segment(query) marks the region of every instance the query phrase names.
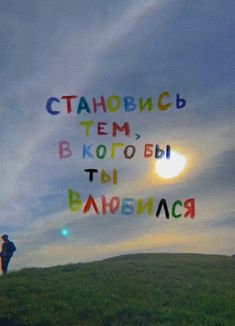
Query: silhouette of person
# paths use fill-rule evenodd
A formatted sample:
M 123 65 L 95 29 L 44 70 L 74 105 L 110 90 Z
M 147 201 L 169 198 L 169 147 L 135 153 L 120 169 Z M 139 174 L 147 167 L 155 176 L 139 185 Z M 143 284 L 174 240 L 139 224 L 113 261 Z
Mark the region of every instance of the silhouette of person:
M 2 248 L 2 250 L 0 254 L 1 260 L 1 267 L 3 275 L 7 274 L 8 267 L 10 260 L 13 255 L 13 254 L 16 249 L 15 244 L 11 241 L 8 238 L 10 237 L 6 234 L 5 234 L 1 237 L 3 241 Z

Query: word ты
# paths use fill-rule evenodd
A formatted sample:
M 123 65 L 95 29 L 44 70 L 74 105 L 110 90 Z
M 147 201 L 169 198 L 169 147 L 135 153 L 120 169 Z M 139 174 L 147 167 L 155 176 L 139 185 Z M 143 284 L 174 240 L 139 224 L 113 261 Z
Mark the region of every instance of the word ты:
M 94 96 L 92 99 L 92 105 L 88 103 L 87 99 L 83 96 L 79 98 L 77 106 L 77 114 L 81 114 L 84 110 L 87 113 L 97 113 L 99 108 L 101 112 L 108 113 L 106 112 L 115 113 L 122 109 L 126 112 L 139 111 L 141 112 L 146 110 L 150 112 L 154 110 L 154 102 L 152 96 L 144 100 L 142 96 L 138 100 L 138 105 L 135 98 L 131 96 L 127 96 L 121 97 L 117 95 L 111 95 L 106 100 L 104 96 L 101 96 L 99 101 Z M 67 95 L 60 98 L 56 97 L 51 97 L 47 100 L 46 107 L 47 112 L 52 115 L 58 115 L 65 110 L 64 104 L 66 105 L 66 109 L 67 113 L 73 112 L 73 105 L 72 101 L 78 99 L 78 96 L 74 95 Z M 169 91 L 163 91 L 159 96 L 156 101 L 157 108 L 161 111 L 165 111 L 172 107 L 173 103 L 168 101 L 164 98 L 171 98 Z M 177 93 L 175 101 L 175 107 L 178 109 L 183 109 L 186 105 L 186 100 Z M 54 103 L 58 103 L 57 105 Z
M 86 201 L 83 204 L 80 193 L 75 191 L 71 189 L 68 189 L 69 208 L 73 212 L 77 212 L 82 209 L 83 213 L 86 214 L 90 212 L 91 209 L 96 214 L 101 214 L 105 215 L 108 213 L 112 214 L 131 215 L 136 213 L 138 215 L 144 214 L 147 210 L 148 215 L 153 215 L 154 211 L 155 201 L 153 197 L 151 197 L 145 200 L 142 198 L 137 199 L 131 198 L 120 198 L 116 196 L 112 197 L 110 201 L 107 200 L 106 196 L 102 195 L 100 199 L 96 199 L 91 195 L 89 195 Z M 170 217 L 170 212 L 172 217 L 177 218 L 183 217 L 189 217 L 194 220 L 195 214 L 195 198 L 190 198 L 183 201 L 179 200 L 174 201 L 169 211 L 169 205 L 165 199 L 160 199 L 159 203 L 158 203 L 155 215 L 156 217 L 160 216 L 162 209 L 164 210 L 165 216 L 168 220 Z M 99 202 L 97 205 L 97 200 Z M 184 212 L 181 211 L 184 209 Z
M 100 173 L 100 180 L 102 184 L 106 184 L 111 182 L 112 183 L 115 185 L 117 185 L 118 181 L 118 173 L 117 169 L 113 169 L 112 172 L 112 174 L 108 173 L 106 170 L 102 169 L 102 170 Z M 100 171 L 97 169 L 93 169 L 93 168 L 91 169 L 86 169 L 83 171 L 89 174 L 89 181 L 92 182 L 94 181 L 94 175 Z

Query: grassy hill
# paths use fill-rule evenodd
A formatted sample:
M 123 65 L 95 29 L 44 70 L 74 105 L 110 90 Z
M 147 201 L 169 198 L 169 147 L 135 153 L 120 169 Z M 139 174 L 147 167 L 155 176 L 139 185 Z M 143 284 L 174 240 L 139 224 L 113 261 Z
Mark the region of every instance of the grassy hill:
M 97 262 L 59 266 L 48 268 L 32 268 L 10 273 L 7 277 L 0 277 L 0 325 L 33 325 L 38 326 L 59 325 L 105 325 L 165 325 L 209 325 L 213 326 L 226 325 L 235 325 L 235 257 L 192 254 L 138 254 L 116 257 Z

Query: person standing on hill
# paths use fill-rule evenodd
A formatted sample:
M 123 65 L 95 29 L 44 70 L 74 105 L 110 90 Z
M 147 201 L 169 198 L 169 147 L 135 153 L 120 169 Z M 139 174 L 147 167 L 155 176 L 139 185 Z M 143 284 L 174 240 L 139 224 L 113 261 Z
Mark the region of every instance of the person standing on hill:
M 6 234 L 5 234 L 1 237 L 3 241 L 2 248 L 2 250 L 0 254 L 1 260 L 1 265 L 2 273 L 3 275 L 7 274 L 8 266 L 8 265 L 13 254 L 16 249 L 15 244 L 7 238 L 10 237 Z

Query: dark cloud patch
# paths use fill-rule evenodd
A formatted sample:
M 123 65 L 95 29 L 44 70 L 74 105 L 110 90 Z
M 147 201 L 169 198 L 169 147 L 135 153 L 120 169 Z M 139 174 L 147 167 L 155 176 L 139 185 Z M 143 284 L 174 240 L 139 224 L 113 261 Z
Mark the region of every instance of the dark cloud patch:
M 227 0 L 225 5 L 223 1 L 128 1 L 124 0 L 78 1 L 15 1 L 1 2 L 1 47 L 0 56 L 2 80 L 1 89 L 3 93 L 1 107 L 3 112 L 1 118 L 1 148 L 4 166 L 2 191 L 9 199 L 5 205 L 14 213 L 17 199 L 23 199 L 23 204 L 18 206 L 22 220 L 28 212 L 32 223 L 27 226 L 32 229 L 37 219 L 41 219 L 40 233 L 33 234 L 21 245 L 27 249 L 29 243 L 36 251 L 42 244 L 61 243 L 62 237 L 59 227 L 54 229 L 46 223 L 42 230 L 43 219 L 52 214 L 61 216 L 61 212 L 68 207 L 68 187 L 81 192 L 85 196 L 91 193 L 98 196 L 116 191 L 114 187 L 101 185 L 99 181 L 90 184 L 83 170 L 90 167 L 111 169 L 117 167 L 120 173 L 120 187 L 127 185 L 123 191 L 128 192 L 133 180 L 144 180 L 146 171 L 150 171 L 150 165 L 138 156 L 129 163 L 122 160 L 85 161 L 81 157 L 81 147 L 83 143 L 104 143 L 110 145 L 114 138 L 102 139 L 93 134 L 89 139 L 81 135 L 77 125 L 81 119 L 130 121 L 132 134 L 128 142 L 136 144 L 133 134 L 138 131 L 142 137 L 136 145 L 139 149 L 140 141 L 158 143 L 177 143 L 193 151 L 201 148 L 200 169 L 196 167 L 192 174 L 180 182 L 165 186 L 157 184 L 153 187 L 144 186 L 145 190 L 133 189 L 145 196 L 152 195 L 157 199 L 165 197 L 172 201 L 193 196 L 204 198 L 206 203 L 216 204 L 222 194 L 228 194 L 233 201 L 234 174 L 233 169 L 234 153 L 230 148 L 232 140 L 231 133 L 233 129 L 233 92 L 234 76 L 232 69 L 234 62 L 234 1 Z M 77 241 L 81 244 L 99 244 L 133 238 L 150 231 L 164 232 L 165 221 L 153 219 L 148 224 L 145 216 L 138 218 L 134 215 L 125 217 L 118 215 L 105 217 L 97 216 L 85 217 L 72 224 L 68 219 L 64 224 L 71 232 L 71 236 L 64 241 Z M 48 96 L 61 96 L 73 93 L 88 96 L 112 95 L 154 97 L 155 112 L 133 112 L 91 116 L 72 114 L 65 118 L 65 114 L 58 117 L 49 117 L 44 109 Z M 161 113 L 156 107 L 157 96 L 164 90 L 170 91 L 173 103 L 177 92 L 187 99 L 187 106 L 183 110 L 172 109 Z M 74 145 L 74 155 L 71 161 L 60 161 L 58 157 L 58 140 L 68 138 Z M 233 227 L 232 215 L 225 212 L 224 216 L 216 217 L 211 228 Z M 168 221 L 167 227 L 177 231 L 179 226 L 187 232 L 190 226 L 179 219 L 179 223 Z M 203 161 L 204 151 L 213 149 L 214 154 L 210 161 Z M 197 220 L 195 224 L 200 232 L 204 224 Z M 6 230 L 17 233 L 16 229 L 6 226 Z M 116 141 L 127 141 L 119 136 Z M 210 200 L 209 195 L 214 195 L 214 202 Z
M 203 193 L 211 192 L 211 193 L 229 190 L 233 189 L 235 185 L 234 163 L 235 157 L 235 151 L 231 150 L 223 151 L 221 149 L 221 153 L 217 154 L 214 158 L 211 159 L 211 163 L 202 171 L 202 173 L 193 180 L 192 187 Z
M 235 228 L 235 212 L 234 212 L 230 214 L 226 214 L 225 212 L 225 216 L 220 216 L 215 219 L 212 221 L 208 222 L 207 226 L 210 228 L 219 228 L 217 229 L 223 228 L 227 228 L 232 229 L 230 228 Z
M 164 185 L 163 184 L 159 190 L 162 194 L 165 190 L 171 198 L 176 198 L 177 196 L 188 195 L 197 197 L 198 196 L 206 198 L 213 196 L 219 200 L 221 195 L 230 193 L 234 188 L 235 184 L 234 165 L 235 154 L 233 150 L 225 150 L 211 158 L 211 161 L 206 164 L 204 168 L 199 170 L 195 170 L 194 173 L 187 177 L 184 181 L 175 183 L 174 186 Z M 203 155 L 201 161 L 199 159 L 199 164 L 203 164 Z

